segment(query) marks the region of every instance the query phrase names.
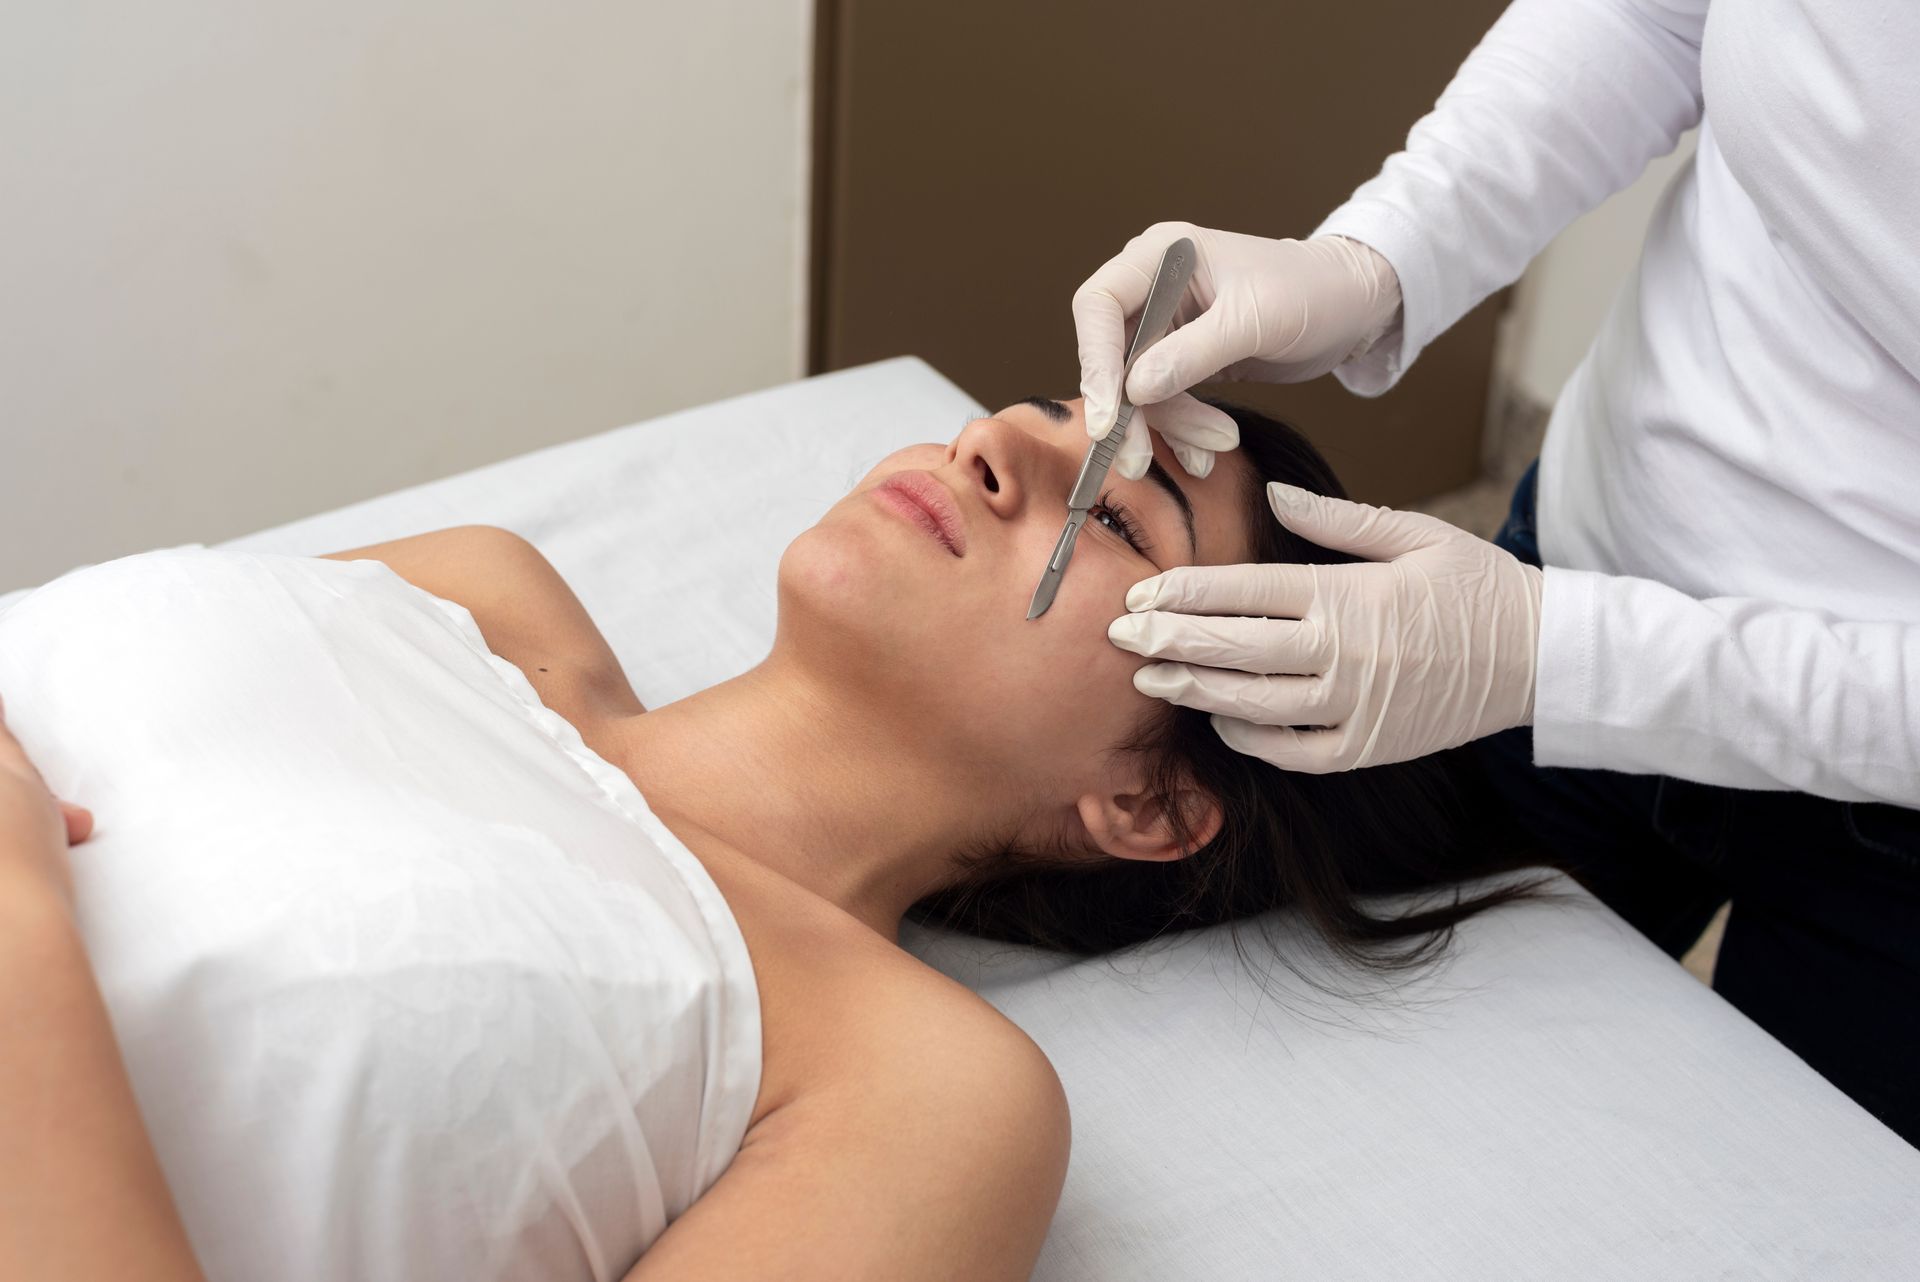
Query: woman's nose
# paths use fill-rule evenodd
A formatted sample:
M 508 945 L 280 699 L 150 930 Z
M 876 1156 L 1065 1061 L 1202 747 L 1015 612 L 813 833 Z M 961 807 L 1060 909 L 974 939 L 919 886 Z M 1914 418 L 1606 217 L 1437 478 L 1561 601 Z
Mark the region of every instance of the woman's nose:
M 1072 478 L 1052 475 L 1059 471 L 1065 455 L 1015 426 L 998 419 L 984 418 L 967 423 L 950 446 L 954 462 L 963 470 L 978 498 L 1003 519 L 1015 518 L 1036 495 L 1044 496 L 1052 488 L 1059 488 L 1063 500 Z

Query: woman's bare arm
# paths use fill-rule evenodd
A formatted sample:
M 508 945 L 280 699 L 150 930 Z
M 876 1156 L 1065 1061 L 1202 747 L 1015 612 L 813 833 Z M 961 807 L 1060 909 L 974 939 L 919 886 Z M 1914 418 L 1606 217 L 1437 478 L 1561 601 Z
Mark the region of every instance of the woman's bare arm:
M 625 1282 L 694 1278 L 779 1279 L 783 1282 L 995 1282 L 1029 1278 L 1061 1191 L 1070 1141 L 1066 1100 L 1051 1066 L 1030 1040 L 988 1010 L 979 1018 L 889 1028 L 886 1049 L 868 1059 L 869 1071 L 775 1109 L 755 1128 L 723 1177 L 663 1234 L 627 1276 Z
M 203 1278 L 141 1116 L 79 929 L 64 907 L 18 885 L 0 884 L 0 1103 L 0 1277 L 87 1282 L 139 1278 L 146 1282 L 200 1282 Z
M 517 666 L 533 680 L 539 670 L 574 683 L 584 697 L 626 713 L 643 712 L 615 654 L 570 586 L 532 542 L 502 527 L 467 524 L 325 555 L 320 559 L 380 561 L 417 588 L 467 608 L 491 651 Z

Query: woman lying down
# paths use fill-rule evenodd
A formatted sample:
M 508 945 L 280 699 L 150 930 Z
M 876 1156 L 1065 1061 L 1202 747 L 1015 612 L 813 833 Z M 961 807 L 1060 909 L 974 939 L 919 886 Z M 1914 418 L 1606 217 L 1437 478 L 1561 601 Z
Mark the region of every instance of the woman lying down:
M 39 1150 L 9 1138 L 3 1152 L 5 1275 L 81 1278 L 90 1259 L 141 1277 L 392 1279 L 1013 1279 L 1031 1272 L 1068 1169 L 1068 1100 L 1041 1050 L 989 1004 L 897 947 L 903 915 L 1085 954 L 1290 905 L 1355 961 L 1403 965 L 1444 942 L 1445 927 L 1531 884 L 1380 921 L 1354 896 L 1436 886 L 1506 865 L 1467 838 L 1448 757 L 1325 776 L 1288 776 L 1224 746 L 1203 715 L 1138 694 L 1129 677 L 1142 661 L 1105 637 L 1130 585 L 1174 565 L 1346 559 L 1293 536 L 1267 514 L 1266 479 L 1340 494 L 1327 464 L 1291 428 L 1231 406 L 1243 440 L 1202 479 L 1186 474 L 1156 434 L 1156 470 L 1136 482 L 1113 476 L 1049 612 L 1024 619 L 1086 445 L 1079 404 L 1033 399 L 887 457 L 783 554 L 773 650 L 750 672 L 664 707 L 644 710 L 575 595 L 529 543 L 494 527 L 459 527 L 319 559 L 178 547 L 85 567 L 36 590 L 0 618 L 0 685 L 10 726 L 54 793 L 93 811 L 95 832 L 71 852 L 72 910 L 119 1042 L 111 1073 L 49 1061 L 84 1038 L 44 1038 Z M 76 1171 L 116 1125 L 146 1161 Z

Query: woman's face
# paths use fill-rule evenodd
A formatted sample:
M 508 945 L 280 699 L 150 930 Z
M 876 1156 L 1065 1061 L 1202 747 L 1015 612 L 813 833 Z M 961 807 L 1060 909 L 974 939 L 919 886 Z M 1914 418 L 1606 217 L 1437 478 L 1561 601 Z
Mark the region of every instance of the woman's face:
M 1081 401 L 1020 403 L 968 423 L 950 443 L 911 445 L 886 457 L 787 550 L 781 561 L 777 653 L 799 654 L 842 687 L 876 701 L 921 744 L 972 777 L 971 785 L 1025 791 L 1039 803 L 1108 779 L 1110 749 L 1130 736 L 1156 702 L 1135 690 L 1130 677 L 1146 660 L 1113 646 L 1106 634 L 1133 584 L 1174 566 L 1242 562 L 1252 555 L 1245 532 L 1246 462 L 1238 452 L 1222 453 L 1207 478 L 1189 476 L 1157 433 L 1152 439 L 1156 472 L 1130 482 L 1111 472 L 1048 612 L 1029 622 L 1026 609 L 1067 517 L 1066 501 L 1089 446 Z M 950 548 L 896 487 L 937 484 L 959 528 Z

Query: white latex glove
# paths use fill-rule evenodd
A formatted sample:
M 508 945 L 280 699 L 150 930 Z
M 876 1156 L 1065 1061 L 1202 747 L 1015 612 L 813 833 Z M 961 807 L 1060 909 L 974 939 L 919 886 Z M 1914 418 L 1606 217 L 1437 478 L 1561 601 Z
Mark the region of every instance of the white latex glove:
M 1128 342 L 1128 320 L 1142 309 L 1165 246 L 1185 235 L 1193 240 L 1198 258 L 1170 333 L 1142 355 L 1125 380 L 1128 399 L 1146 413 L 1136 412 L 1113 466 L 1130 480 L 1142 476 L 1152 455 L 1147 426 L 1162 433 L 1187 471 L 1203 477 L 1212 464 L 1211 450 L 1231 448 L 1239 440 L 1231 418 L 1181 393 L 1216 375 L 1239 381 L 1296 382 L 1317 376 L 1368 350 L 1397 324 L 1401 302 L 1398 277 L 1384 258 L 1361 242 L 1339 237 L 1278 240 L 1165 221 L 1149 227 L 1083 283 L 1073 297 L 1087 427 L 1094 440 L 1106 435 L 1115 421 Z
M 1286 769 L 1318 774 L 1411 759 L 1532 721 L 1543 572 L 1488 542 L 1434 517 L 1345 501 L 1276 483 L 1268 485 L 1269 503 L 1284 526 L 1319 545 L 1369 558 L 1369 563 L 1336 565 L 1256 564 L 1175 568 L 1135 585 L 1126 597 L 1130 613 L 1113 621 L 1108 635 L 1121 648 L 1165 662 L 1142 666 L 1133 682 L 1144 693 L 1213 713 L 1212 723 L 1227 745 Z

